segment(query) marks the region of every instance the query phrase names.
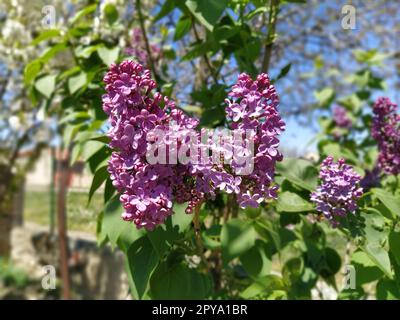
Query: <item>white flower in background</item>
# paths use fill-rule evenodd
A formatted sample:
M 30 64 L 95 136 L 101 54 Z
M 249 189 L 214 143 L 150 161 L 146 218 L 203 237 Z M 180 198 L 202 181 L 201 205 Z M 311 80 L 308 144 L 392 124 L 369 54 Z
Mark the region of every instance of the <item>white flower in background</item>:
M 16 20 L 8 19 L 5 23 L 5 24 L 2 30 L 2 35 L 4 39 L 17 39 L 25 32 L 25 28 L 23 24 Z
M 12 130 L 13 129 L 15 131 L 19 130 L 21 128 L 21 124 L 20 120 L 18 116 L 13 115 L 11 116 L 10 116 L 9 120 L 9 124 Z
M 15 9 L 16 11 L 18 16 L 21 16 L 23 12 L 23 3 L 19 3 L 21 2 L 17 0 L 12 0 L 11 3 L 11 4 Z
M 46 110 L 42 107 L 38 112 L 36 116 L 37 121 L 42 122 L 44 121 L 46 117 L 45 111 Z

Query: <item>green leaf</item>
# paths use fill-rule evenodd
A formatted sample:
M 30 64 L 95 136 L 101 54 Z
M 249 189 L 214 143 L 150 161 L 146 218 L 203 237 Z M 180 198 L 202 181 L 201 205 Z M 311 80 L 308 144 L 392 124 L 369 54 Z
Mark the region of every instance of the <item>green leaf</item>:
M 323 68 L 324 64 L 324 62 L 321 56 L 317 56 L 314 60 L 314 67 L 317 69 L 319 69 Z
M 156 22 L 164 17 L 174 10 L 176 7 L 175 0 L 167 0 L 165 1 L 164 1 L 161 8 L 159 12 L 155 17 L 153 21 Z
M 65 146 L 69 146 L 78 133 L 85 125 L 85 124 L 80 123 L 82 124 L 67 124 L 64 129 L 63 132 L 63 142 Z
M 325 263 L 321 270 L 321 274 L 324 278 L 328 279 L 331 277 L 335 276 L 336 273 L 338 273 L 341 267 L 341 259 L 337 251 L 327 246 L 324 250 Z
M 293 284 L 299 280 L 304 270 L 304 260 L 300 257 L 295 257 L 297 258 L 292 258 L 286 262 L 282 270 L 283 280 L 284 278 L 286 282 L 290 284 Z
M 289 63 L 283 67 L 280 72 L 275 81 L 276 81 L 286 76 L 289 72 L 291 68 L 291 63 Z
M 107 170 L 107 166 L 102 166 L 104 167 L 101 167 L 96 171 L 94 176 L 92 182 L 89 193 L 88 199 L 88 203 L 90 203 L 92 197 L 95 192 L 103 183 L 107 178 L 109 175 L 109 174 Z
M 81 10 L 76 13 L 71 19 L 70 21 L 70 25 L 72 25 L 74 24 L 83 17 L 92 13 L 97 9 L 97 4 L 93 4 L 88 6 L 87 6 Z
M 96 141 L 92 141 L 88 140 L 90 141 L 85 142 L 83 146 L 83 157 L 85 161 L 87 161 L 102 148 L 104 147 L 104 144 L 100 142 Z
M 285 158 L 283 161 L 277 164 L 277 171 L 285 178 L 299 187 L 310 191 L 314 191 L 317 186 L 318 182 L 318 171 L 313 164 L 309 161 L 301 159 L 291 158 Z
M 365 63 L 371 66 L 374 65 L 378 65 L 378 66 L 382 65 L 383 60 L 390 56 L 390 54 L 386 54 L 380 53 L 375 49 L 365 51 L 363 50 L 357 49 L 359 50 L 354 50 L 353 53 L 355 57 L 358 62 Z
M 357 251 L 352 255 L 351 265 L 354 266 L 356 273 L 356 286 L 359 287 L 364 284 L 377 280 L 383 276 L 384 274 L 380 268 L 376 266 L 376 265 L 365 252 L 361 251 Z
M 247 217 L 251 219 L 255 219 L 261 215 L 262 211 L 261 207 L 257 208 L 248 207 L 244 209 L 244 211 Z
M 182 38 L 190 31 L 192 24 L 192 20 L 187 16 L 182 16 L 178 21 L 176 25 L 174 37 L 174 41 L 176 41 Z
M 359 162 L 356 156 L 353 152 L 353 151 L 347 148 L 346 148 L 339 144 L 335 142 L 329 142 L 322 146 L 322 152 L 323 154 L 329 156 L 327 155 L 333 156 L 336 160 L 340 158 L 344 158 L 346 160 L 350 160 L 354 163 L 355 163 Z
M 122 207 L 119 200 L 119 196 L 114 196 L 105 206 L 102 227 L 102 233 L 106 234 L 112 245 L 115 246 L 123 228 L 125 227 L 126 222 L 122 220 L 121 216 L 123 211 Z
M 257 232 L 262 238 L 267 240 L 268 242 L 273 244 L 277 253 L 281 250 L 283 246 L 282 247 L 281 235 L 280 235 L 277 227 L 269 221 L 264 219 L 258 219 L 260 220 L 256 220 L 255 228 Z
M 286 287 L 282 278 L 276 275 L 269 275 L 262 278 L 258 279 L 252 284 L 243 291 L 240 295 L 243 299 L 251 299 L 264 294 L 267 294 L 273 291 L 280 290 L 285 291 Z
M 104 144 L 100 147 L 101 146 L 90 145 L 90 150 L 88 151 L 85 149 L 87 144 L 83 145 L 83 156 L 85 157 L 89 155 L 89 157 L 86 161 L 88 162 L 90 170 L 94 174 L 97 169 L 98 168 L 103 165 L 107 165 L 107 163 L 111 154 L 111 150 L 105 145 Z M 94 141 L 88 141 L 88 143 L 92 143 Z
M 257 240 L 254 247 L 253 247 L 242 255 L 240 256 L 240 260 L 245 270 L 251 275 L 255 277 L 262 277 L 268 275 L 271 269 L 272 264 L 271 259 L 268 252 L 267 244 L 261 240 Z
M 41 60 L 43 64 L 45 64 L 59 53 L 69 48 L 66 43 L 59 43 L 45 50 L 40 57 L 40 61 Z
M 204 299 L 210 294 L 211 286 L 211 281 L 210 277 L 199 273 L 194 269 L 190 269 L 181 263 L 170 266 L 167 262 L 160 264 L 154 272 L 150 280 L 150 290 L 152 299 L 159 300 L 171 300 Z
M 280 193 L 278 197 L 277 206 L 278 211 L 289 212 L 299 212 L 310 211 L 314 209 L 314 206 L 309 202 L 305 200 L 294 192 L 286 191 L 281 193 Z
M 133 295 L 139 299 L 141 299 L 147 290 L 149 283 L 150 277 L 152 273 L 155 269 L 159 261 L 159 258 L 150 241 L 147 237 L 142 237 L 137 241 L 132 244 L 129 248 L 126 253 L 128 265 L 128 274 L 130 279 L 131 287 L 132 292 L 133 290 Z
M 365 297 L 365 293 L 363 289 L 361 288 L 360 288 L 353 289 L 345 289 L 340 292 L 337 298 L 339 300 L 359 300 Z
M 386 90 L 387 89 L 387 85 L 384 79 L 371 75 L 368 82 L 368 87 L 374 89 L 382 90 Z
M 229 39 L 237 34 L 240 30 L 241 29 L 236 26 L 232 25 L 224 25 L 220 26 L 216 26 L 213 31 L 213 34 L 216 40 L 221 42 L 222 41 Z
M 253 18 L 257 15 L 259 14 L 263 14 L 268 11 L 267 7 L 265 6 L 261 6 L 263 7 L 260 7 L 256 9 L 251 11 L 246 15 L 245 14 L 245 19 L 247 20 L 251 20 Z
M 59 80 L 62 80 L 71 76 L 74 74 L 78 73 L 81 69 L 79 66 L 74 66 L 62 72 L 59 77 Z
M 371 190 L 372 192 L 392 213 L 393 214 L 397 216 L 400 216 L 400 198 L 394 196 L 390 193 L 389 192 L 382 189 L 376 188 L 375 188 Z
M 377 243 L 368 243 L 361 247 L 361 248 L 370 258 L 389 278 L 392 278 L 392 274 L 390 261 L 388 253 L 382 246 Z
M 35 78 L 42 68 L 42 64 L 40 60 L 33 60 L 25 66 L 24 73 L 24 83 L 25 85 L 29 85 Z
M 225 9 L 227 5 L 228 0 L 186 0 L 185 4 L 198 21 L 205 26 L 208 30 L 213 31 L 213 28 L 221 16 Z
M 356 113 L 357 112 L 361 109 L 362 105 L 362 101 L 358 95 L 356 94 L 352 94 L 342 99 L 338 100 L 338 103 L 344 106 L 346 109 L 351 110 Z
M 256 238 L 256 232 L 252 224 L 235 218 L 228 221 L 222 228 L 221 234 L 221 238 L 222 256 L 225 263 L 227 263 L 233 259 L 243 254 L 248 250 L 254 246 Z
M 109 48 L 103 46 L 98 48 L 97 47 L 97 52 L 102 61 L 108 66 L 112 65 L 111 64 L 116 62 L 118 58 L 120 50 L 119 47 Z
M 111 198 L 115 192 L 116 191 L 113 185 L 112 184 L 112 180 L 109 178 L 107 178 L 104 190 L 104 203 L 108 202 Z
M 70 164 L 71 166 L 75 164 L 81 155 L 81 151 L 82 151 L 80 143 L 75 143 L 72 148 L 70 160 Z
M 324 89 L 317 91 L 314 92 L 314 95 L 318 102 L 320 107 L 327 107 L 333 102 L 335 95 L 335 91 L 331 88 L 324 88 Z
M 193 218 L 193 215 L 185 213 L 186 205 L 182 204 L 175 204 L 173 207 L 174 214 L 172 216 L 172 224 L 173 226 L 177 226 L 179 230 L 177 230 L 181 233 L 185 232 L 187 230 L 191 223 Z
M 200 123 L 203 126 L 212 126 L 220 123 L 224 120 L 225 116 L 225 114 L 222 108 L 218 107 L 214 108 L 215 107 L 208 109 L 207 109 L 202 112 Z
M 122 205 L 119 200 L 119 195 L 115 195 L 111 200 L 106 203 L 104 211 L 104 215 L 102 221 L 101 227 L 100 236 L 108 238 L 113 248 L 116 246 L 120 237 L 124 237 L 126 244 L 126 239 L 129 239 L 132 243 L 141 237 L 145 234 L 145 230 L 138 230 L 134 224 L 130 222 L 124 221 L 121 216 L 123 211 Z
M 79 74 L 75 76 L 70 78 L 68 81 L 68 86 L 70 94 L 73 94 L 86 85 L 87 81 L 87 74 L 84 72 L 80 72 Z
M 179 225 L 172 225 L 172 218 L 168 217 L 164 224 L 160 225 L 155 229 L 152 232 L 148 233 L 148 236 L 159 256 L 161 258 L 173 244 L 175 240 L 179 239 L 182 235 L 179 229 Z
M 110 142 L 110 138 L 106 135 L 96 135 L 98 136 L 91 137 L 90 140 L 102 142 L 102 143 L 107 144 Z
M 379 300 L 400 300 L 400 290 L 395 281 L 387 279 L 384 278 L 378 282 L 376 289 L 376 298 Z
M 97 49 L 104 46 L 104 44 L 97 44 L 93 45 L 81 45 L 76 47 L 74 51 L 76 57 L 81 58 L 88 59 L 93 53 L 97 51 Z
M 118 15 L 118 11 L 115 6 L 114 4 L 108 3 L 104 8 L 104 13 L 106 18 L 109 25 L 113 25 L 118 19 L 119 13 Z
M 395 259 L 398 265 L 400 265 L 400 232 L 397 232 L 395 231 L 393 229 L 389 235 L 389 241 L 390 251 Z
M 56 75 L 49 75 L 42 77 L 35 82 L 35 87 L 39 92 L 45 96 L 45 97 L 50 98 L 53 93 L 55 89 L 56 79 Z
M 49 29 L 47 30 L 43 30 L 31 43 L 32 46 L 34 46 L 38 44 L 43 41 L 48 40 L 52 38 L 60 36 L 61 34 L 60 30 L 56 29 Z
M 72 123 L 76 123 L 85 122 L 85 121 L 90 119 L 91 118 L 89 114 L 85 111 L 80 111 L 78 112 L 73 112 L 68 114 L 59 121 L 59 124 Z

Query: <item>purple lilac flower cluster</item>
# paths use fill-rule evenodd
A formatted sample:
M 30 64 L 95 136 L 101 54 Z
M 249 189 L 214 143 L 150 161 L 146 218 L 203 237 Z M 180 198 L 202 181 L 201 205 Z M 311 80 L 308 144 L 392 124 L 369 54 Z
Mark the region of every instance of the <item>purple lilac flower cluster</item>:
M 357 208 L 357 200 L 363 195 L 363 190 L 359 185 L 361 178 L 353 169 L 350 165 L 347 165 L 343 159 L 339 159 L 338 162 L 334 162 L 333 157 L 329 156 L 322 162 L 319 176 L 323 183 L 311 194 L 311 201 L 315 202 L 317 206 L 317 210 L 323 214 L 334 227 L 339 224 L 338 218 L 346 216 L 348 212 L 354 213 Z
M 149 66 L 149 57 L 146 48 L 146 46 L 141 29 L 139 28 L 134 28 L 132 34 L 130 46 L 125 49 L 125 54 L 135 57 L 139 63 L 145 66 Z M 150 44 L 151 55 L 153 61 L 159 61 L 162 54 L 160 48 L 156 45 Z
M 109 117 L 110 129 L 108 134 L 111 139 L 109 145 L 113 150 L 108 168 L 114 186 L 121 194 L 120 199 L 125 210 L 123 219 L 134 222 L 138 228 L 153 229 L 171 215 L 173 202 L 189 204 L 185 212 L 190 213 L 196 205 L 208 198 L 214 198 L 217 190 L 236 195 L 237 201 L 241 207 L 251 206 L 256 207 L 265 199 L 276 198 L 277 187 L 273 182 L 276 161 L 280 161 L 282 156 L 278 149 L 279 141 L 278 136 L 284 129 L 285 124 L 280 118 L 277 108 L 279 99 L 266 74 L 260 74 L 254 82 L 247 74 L 240 74 L 238 81 L 229 94 L 234 100 L 227 100 L 227 112 L 232 128 L 244 134 L 225 137 L 223 129 L 203 141 L 205 130 L 195 131 L 194 141 L 187 141 L 189 131 L 193 133 L 199 122 L 189 117 L 176 107 L 175 103 L 157 92 L 153 93 L 156 85 L 150 76 L 150 72 L 137 63 L 130 60 L 112 66 L 104 78 L 107 93 L 103 97 L 103 108 Z M 185 164 L 167 159 L 166 164 L 159 163 L 151 164 L 147 161 L 148 152 L 154 145 L 165 146 L 167 156 L 172 148 L 187 153 L 185 149 L 189 143 L 194 143 L 200 157 L 205 146 L 212 154 L 207 153 L 202 161 L 189 162 Z M 248 175 L 244 173 L 243 161 L 239 161 L 241 157 L 249 158 L 254 167 Z M 250 155 L 245 147 L 254 142 L 255 153 Z M 159 130 L 165 133 L 160 140 L 154 130 Z M 224 161 L 215 161 L 215 155 L 221 156 Z M 252 135 L 245 134 L 245 130 L 250 130 Z M 217 143 L 224 139 L 225 144 Z
M 379 166 L 386 174 L 391 174 L 396 175 L 400 173 L 400 115 L 396 113 L 397 109 L 397 105 L 389 100 L 391 99 L 384 97 L 378 98 L 373 107 L 372 135 L 375 140 L 378 142 L 379 154 L 378 160 Z
M 237 83 L 233 86 L 229 95 L 233 100 L 226 99 L 227 106 L 226 109 L 228 121 L 230 119 L 230 127 L 238 132 L 243 131 L 243 145 L 233 144 L 233 148 L 240 149 L 251 142 L 254 144 L 254 150 L 251 161 L 253 164 L 253 168 L 250 174 L 245 174 L 241 176 L 232 176 L 230 186 L 234 185 L 234 191 L 237 195 L 237 200 L 241 208 L 249 207 L 258 207 L 261 202 L 267 199 L 276 199 L 278 186 L 273 184 L 276 162 L 281 161 L 283 157 L 278 149 L 279 143 L 279 136 L 285 129 L 285 123 L 281 118 L 278 111 L 279 98 L 274 87 L 266 74 L 261 74 L 257 76 L 256 80 L 252 80 L 249 75 L 243 73 L 239 75 Z M 244 173 L 245 169 L 240 162 L 233 158 L 231 164 L 233 171 L 237 173 Z M 245 136 L 245 132 L 253 132 L 252 136 Z M 235 154 L 241 154 L 241 150 L 233 150 Z
M 345 108 L 344 108 L 340 106 L 335 106 L 333 110 L 333 115 L 334 121 L 337 127 L 345 129 L 350 129 L 352 125 L 352 121 L 348 116 Z
M 174 103 L 159 93 L 151 94 L 156 85 L 152 79 L 148 70 L 143 70 L 143 66 L 129 60 L 123 62 L 119 65 L 112 65 L 109 71 L 104 78 L 107 93 L 103 97 L 103 109 L 109 116 L 110 129 L 108 134 L 111 139 L 109 146 L 115 150 L 111 156 L 108 168 L 114 186 L 121 194 L 120 199 L 125 210 L 123 219 L 133 221 L 139 228 L 143 227 L 149 230 L 164 222 L 167 216 L 172 215 L 172 200 L 178 189 L 181 194 L 181 201 L 191 200 L 185 196 L 187 188 L 185 179 L 191 177 L 188 168 L 179 164 L 175 165 L 148 164 L 146 160 L 147 142 L 147 133 L 153 129 L 162 128 L 174 120 L 178 129 L 193 128 L 197 125 L 197 121 L 186 116 L 176 108 Z

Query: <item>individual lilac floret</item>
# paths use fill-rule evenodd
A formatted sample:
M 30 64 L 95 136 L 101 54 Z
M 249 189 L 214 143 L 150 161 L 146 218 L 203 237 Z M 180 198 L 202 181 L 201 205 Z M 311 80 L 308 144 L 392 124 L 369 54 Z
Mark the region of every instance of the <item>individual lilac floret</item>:
M 239 205 L 243 208 L 249 206 L 254 207 L 258 207 L 260 203 L 267 199 L 276 199 L 278 186 L 273 184 L 276 162 L 281 161 L 283 157 L 278 149 L 279 145 L 279 136 L 285 129 L 285 124 L 278 111 L 279 98 L 273 85 L 271 84 L 267 74 L 259 74 L 255 81 L 248 75 L 243 73 L 239 75 L 237 83 L 233 86 L 229 95 L 233 100 L 226 99 L 227 105 L 226 110 L 231 128 L 243 133 L 242 137 L 243 143 L 238 145 L 236 142 L 232 144 L 233 152 L 233 156 L 231 164 L 233 175 L 241 175 L 240 181 L 231 179 L 231 185 L 235 180 L 235 185 L 230 188 L 236 192 Z M 248 162 L 253 163 L 253 168 L 248 172 L 247 168 L 241 164 L 240 158 L 247 156 L 252 159 Z M 247 148 L 252 142 L 254 145 L 254 151 L 249 153 Z M 246 132 L 253 132 L 247 136 Z
M 315 202 L 317 206 L 316 209 L 323 214 L 334 227 L 339 226 L 339 217 L 344 217 L 349 213 L 354 213 L 358 207 L 357 206 L 357 200 L 363 195 L 363 190 L 359 185 L 361 178 L 350 165 L 345 164 L 344 159 L 339 159 L 338 162 L 334 162 L 333 157 L 329 156 L 322 162 L 319 176 L 322 182 L 320 186 L 317 187 L 316 191 L 311 194 L 311 201 Z
M 352 121 L 349 117 L 347 113 L 346 109 L 340 106 L 335 106 L 333 110 L 333 118 L 335 123 L 337 127 L 345 129 L 350 129 L 352 125 Z
M 373 107 L 372 135 L 377 142 L 379 151 L 378 162 L 380 168 L 388 175 L 396 175 L 400 173 L 400 115 L 396 114 L 397 109 L 397 105 L 389 100 L 391 99 L 384 97 L 378 98 Z

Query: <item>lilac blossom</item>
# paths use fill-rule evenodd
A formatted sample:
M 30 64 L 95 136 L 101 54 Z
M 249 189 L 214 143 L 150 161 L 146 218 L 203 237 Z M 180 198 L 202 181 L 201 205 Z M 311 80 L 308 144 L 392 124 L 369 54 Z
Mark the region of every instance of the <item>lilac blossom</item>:
M 104 78 L 106 85 L 106 93 L 103 97 L 103 108 L 109 117 L 110 129 L 108 133 L 110 140 L 109 146 L 113 149 L 108 168 L 113 185 L 121 195 L 120 200 L 124 208 L 123 219 L 134 222 L 138 228 L 153 229 L 173 213 L 173 203 L 187 203 L 186 213 L 191 213 L 195 207 L 207 199 L 212 199 L 221 191 L 234 195 L 242 208 L 249 206 L 258 207 L 260 203 L 268 199 L 276 198 L 278 186 L 273 183 L 276 162 L 282 160 L 282 154 L 278 151 L 280 133 L 286 128 L 277 109 L 279 101 L 277 94 L 266 74 L 260 74 L 255 81 L 245 74 L 241 74 L 229 95 L 233 100 L 227 100 L 227 112 L 230 128 L 235 129 L 237 134 L 228 136 L 223 129 L 210 136 L 205 130 L 195 131 L 199 121 L 188 116 L 176 106 L 175 102 L 154 91 L 156 84 L 150 76 L 150 72 L 134 61 L 128 60 L 118 65 L 113 64 Z M 149 151 L 164 148 L 167 159 L 165 163 L 149 162 L 147 156 Z M 211 150 L 211 154 L 207 153 L 201 161 L 184 162 L 171 158 L 171 151 L 181 152 L 191 159 L 199 160 L 205 147 Z M 190 143 L 194 144 L 198 154 L 187 148 Z M 194 132 L 194 141 L 188 140 L 188 134 Z M 161 137 L 155 133 L 158 129 L 164 133 Z M 254 152 L 247 148 L 254 145 Z
M 150 64 L 149 59 L 150 58 L 146 49 L 146 44 L 144 40 L 142 32 L 140 28 L 134 28 L 132 34 L 130 46 L 125 49 L 125 54 L 130 56 L 134 56 L 141 65 L 147 66 Z M 157 61 L 161 58 L 161 54 L 162 54 L 160 49 L 157 45 L 153 44 L 149 44 L 150 49 L 151 53 L 151 57 L 153 61 Z
M 190 119 L 180 111 L 176 109 L 175 104 L 167 98 L 162 97 L 159 93 L 152 93 L 156 86 L 155 82 L 151 79 L 149 70 L 144 70 L 140 64 L 127 60 L 118 65 L 112 65 L 109 71 L 104 78 L 107 93 L 103 97 L 103 108 L 109 117 L 110 129 L 108 134 L 111 139 L 109 146 L 114 150 L 109 161 L 108 169 L 113 185 L 121 194 L 120 199 L 125 210 L 123 219 L 134 222 L 138 228 L 154 229 L 158 224 L 163 223 L 168 216 L 172 214 L 172 205 L 175 194 L 183 191 L 177 199 L 180 203 L 191 200 L 192 194 L 186 190 L 192 186 L 185 180 L 189 179 L 189 168 L 178 164 L 174 165 L 148 164 L 146 160 L 146 152 L 148 148 L 147 133 L 154 128 L 162 128 L 171 121 L 175 121 L 178 129 L 193 128 L 197 126 L 198 120 Z
M 400 173 L 400 115 L 396 113 L 397 109 L 397 105 L 389 100 L 391 99 L 384 97 L 378 98 L 373 107 L 372 135 L 377 142 L 379 151 L 378 162 L 380 168 L 387 174 L 391 175 L 396 175 Z
M 359 186 L 361 178 L 350 165 L 345 164 L 344 159 L 340 159 L 336 162 L 333 161 L 333 157 L 329 156 L 322 162 L 319 176 L 322 182 L 317 188 L 315 192 L 311 193 L 311 200 L 317 205 L 316 209 L 323 214 L 328 221 L 335 227 L 339 225 L 339 218 L 344 217 L 349 213 L 354 213 L 358 207 L 357 206 L 357 201 L 363 193 L 363 189 Z
M 349 117 L 347 113 L 346 109 L 340 106 L 335 106 L 333 109 L 333 118 L 335 123 L 337 127 L 345 129 L 350 129 L 352 125 L 352 121 Z
M 250 130 L 255 133 L 250 137 L 243 136 L 243 144 L 233 143 L 234 155 L 231 163 L 232 171 L 241 172 L 242 168 L 236 155 L 240 154 L 240 149 L 248 145 L 250 141 L 254 142 L 254 154 L 246 155 L 251 157 L 254 164 L 254 168 L 250 174 L 243 175 L 240 180 L 235 180 L 235 187 L 227 190 L 233 190 L 236 194 L 237 200 L 241 208 L 249 207 L 258 207 L 261 202 L 265 200 L 277 197 L 277 186 L 273 184 L 276 162 L 281 161 L 283 157 L 278 149 L 279 143 L 279 136 L 285 129 L 285 124 L 278 111 L 279 98 L 274 87 L 266 74 L 261 74 L 257 76 L 256 80 L 252 80 L 249 75 L 243 73 L 239 75 L 237 83 L 233 86 L 229 95 L 233 100 L 226 99 L 227 106 L 226 109 L 228 120 L 230 120 L 230 128 L 237 130 Z M 244 152 L 249 148 L 243 148 Z

